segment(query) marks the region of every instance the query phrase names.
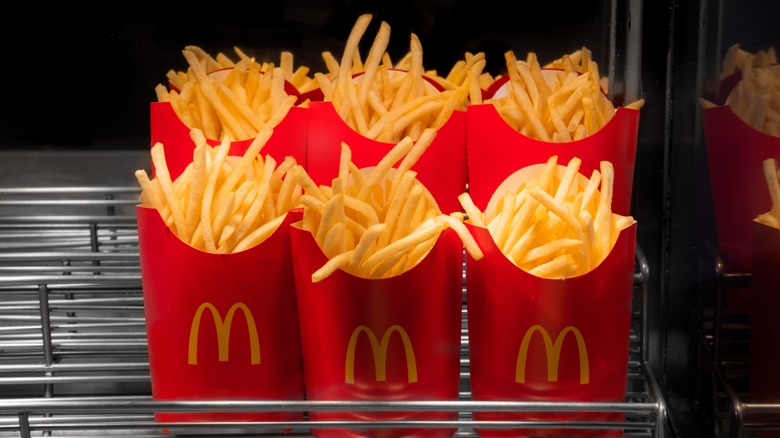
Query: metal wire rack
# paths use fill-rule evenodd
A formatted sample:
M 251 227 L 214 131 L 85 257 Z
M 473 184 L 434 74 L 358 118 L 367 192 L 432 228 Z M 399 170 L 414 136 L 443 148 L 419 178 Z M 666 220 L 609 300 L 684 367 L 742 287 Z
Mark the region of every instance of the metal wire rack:
M 758 436 L 777 436 L 780 432 L 780 400 L 772 403 L 751 401 L 750 380 L 751 317 L 749 312 L 741 308 L 733 309 L 725 305 L 727 289 L 750 288 L 752 284 L 752 275 L 748 272 L 726 272 L 724 263 L 717 251 L 711 248 L 712 260 L 712 274 L 708 281 L 703 281 L 699 307 L 700 319 L 698 327 L 699 362 L 702 366 L 702 376 L 710 381 L 701 382 L 702 393 L 709 390 L 709 400 L 704 399 L 700 401 L 712 411 L 714 437 L 747 438 Z
M 460 399 L 456 401 L 395 402 L 391 401 L 240 401 L 232 400 L 159 402 L 151 396 L 135 210 L 139 193 L 135 187 L 71 187 L 0 189 L 0 436 L 28 437 L 37 436 L 311 436 L 311 428 L 376 428 L 441 427 L 457 429 L 456 436 L 477 436 L 473 429 L 538 428 L 576 428 L 596 431 L 621 430 L 625 437 L 663 437 L 666 429 L 666 406 L 659 387 L 648 365 L 647 288 L 648 266 L 641 249 L 637 249 L 627 390 L 624 402 L 606 403 L 574 402 L 478 402 L 470 400 L 468 344 L 464 287 Z M 163 423 L 155 421 L 154 412 L 283 411 L 311 412 L 316 411 L 457 411 L 459 419 L 450 421 L 320 422 L 307 420 L 288 422 L 227 422 Z M 471 418 L 475 411 L 580 412 L 623 412 L 625 420 L 618 422 L 558 421 L 476 421 Z

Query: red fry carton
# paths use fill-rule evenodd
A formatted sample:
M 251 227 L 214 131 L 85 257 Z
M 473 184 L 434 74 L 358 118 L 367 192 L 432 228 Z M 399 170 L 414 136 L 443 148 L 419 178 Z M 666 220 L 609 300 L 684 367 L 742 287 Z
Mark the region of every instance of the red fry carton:
M 385 279 L 363 279 L 338 269 L 322 281 L 313 284 L 311 275 L 328 261 L 310 232 L 293 225 L 291 230 L 307 399 L 314 400 L 362 401 L 457 400 L 459 396 L 463 250 L 462 243 L 452 229 L 445 229 L 427 256 L 416 266 L 400 275 Z M 426 411 L 336 412 L 309 412 L 309 418 L 316 421 L 361 420 L 456 420 L 459 413 Z M 457 429 L 443 428 L 364 429 L 349 430 L 321 428 L 313 431 L 317 437 L 372 436 L 406 436 L 451 437 Z
M 546 279 L 534 276 L 518 268 L 497 247 L 488 230 L 466 223 L 485 255 L 478 262 L 469 256 L 466 261 L 467 294 L 471 389 L 473 400 L 572 402 L 621 402 L 625 400 L 632 297 L 636 224 L 622 231 L 610 253 L 600 265 L 583 275 L 562 280 Z M 588 413 L 474 412 L 474 420 L 493 420 L 623 421 L 623 413 Z M 482 436 L 617 436 L 621 431 L 609 430 L 537 429 L 487 430 L 477 431 Z
M 780 322 L 777 317 L 777 309 L 780 309 L 780 291 L 777 286 L 780 282 L 780 230 L 754 221 L 750 226 L 755 244 L 752 263 L 753 268 L 752 281 L 750 355 L 750 403 L 776 403 L 780 398 L 780 376 L 777 372 L 780 367 L 780 351 L 777 347 L 777 341 L 780 337 Z M 780 418 L 779 414 L 763 414 L 755 421 L 764 422 L 777 422 Z M 756 431 L 757 436 L 767 437 L 776 435 L 776 431 Z
M 780 138 L 769 135 L 753 128 L 737 116 L 729 105 L 703 109 L 703 122 L 706 145 L 706 152 L 713 209 L 720 256 L 723 260 L 726 270 L 747 272 L 751 270 L 752 249 L 751 225 L 753 220 L 757 215 L 770 210 L 772 206 L 762 168 L 762 161 L 768 158 L 780 159 Z
M 592 135 L 577 141 L 563 143 L 545 142 L 525 136 L 504 121 L 492 103 L 469 105 L 467 111 L 468 162 L 469 194 L 477 206 L 484 209 L 497 186 L 516 170 L 532 164 L 544 162 L 553 155 L 557 155 L 560 162 L 567 162 L 575 156 L 582 160 L 580 172 L 590 176 L 591 171 L 599 168 L 600 161 L 605 160 L 613 163 L 615 171 L 613 210 L 616 214 L 628 215 L 630 210 L 638 130 L 639 110 L 622 107 L 617 108 L 616 113 L 604 127 Z
M 192 155 L 195 145 L 190 136 L 190 129 L 182 122 L 169 102 L 152 102 L 150 106 L 151 120 L 151 146 L 161 141 L 165 146 L 166 160 L 172 180 L 176 179 L 192 160 Z M 281 162 L 286 156 L 293 156 L 298 163 L 305 167 L 307 163 L 307 147 L 308 109 L 294 106 L 289 111 L 285 118 L 276 126 L 272 135 L 261 151 L 263 155 L 271 155 L 277 162 Z M 254 138 L 231 142 L 230 155 L 243 155 L 252 142 Z M 208 139 L 208 143 L 213 146 L 219 144 L 222 139 Z
M 329 184 L 338 174 L 339 161 L 342 142 L 346 142 L 352 150 L 352 161 L 359 167 L 373 166 L 393 148 L 396 144 L 372 140 L 362 135 L 350 127 L 338 114 L 331 102 L 311 102 L 309 110 L 308 145 L 307 153 L 308 161 L 308 173 L 317 184 Z M 412 169 L 418 173 L 417 178 L 427 187 L 444 213 L 462 210 L 456 197 L 465 191 L 467 180 L 466 137 L 466 112 L 456 110 L 438 131 L 436 137 Z
M 304 400 L 304 387 L 296 299 L 289 236 L 290 223 L 300 219 L 301 210 L 291 210 L 276 232 L 262 243 L 245 251 L 228 254 L 213 254 L 198 250 L 181 241 L 166 225 L 156 209 L 138 206 L 137 213 L 141 267 L 153 399 L 161 401 L 195 400 Z M 242 413 L 156 413 L 157 421 L 297 421 L 303 418 L 302 412 L 252 412 Z

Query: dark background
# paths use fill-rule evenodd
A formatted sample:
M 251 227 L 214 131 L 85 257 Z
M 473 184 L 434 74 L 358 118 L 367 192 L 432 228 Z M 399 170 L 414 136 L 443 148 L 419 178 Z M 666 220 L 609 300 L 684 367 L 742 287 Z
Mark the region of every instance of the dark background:
M 41 7 L 20 5 L 20 13 L 6 15 L 0 33 L 4 46 L 1 90 L 3 103 L 0 115 L 0 148 L 113 149 L 118 148 L 141 149 L 148 146 L 149 103 L 156 100 L 154 86 L 166 80 L 166 71 L 186 69 L 186 62 L 180 51 L 187 45 L 199 45 L 213 56 L 221 52 L 236 60 L 234 45 L 260 60 L 278 63 L 283 50 L 294 53 L 295 66 L 306 65 L 313 71 L 325 71 L 321 53 L 328 49 L 338 60 L 354 22 L 361 13 L 370 12 L 375 16 L 361 43 L 365 57 L 382 19 L 391 25 L 389 52 L 395 61 L 408 51 L 410 32 L 418 34 L 423 46 L 425 68 L 446 72 L 467 52 L 485 51 L 490 72 L 502 70 L 504 52 L 511 47 L 519 56 L 533 50 L 546 62 L 586 45 L 597 55 L 605 58 L 602 0 L 573 2 L 563 10 L 551 1 L 523 5 L 522 12 L 510 13 L 492 2 L 454 1 L 397 1 L 389 2 L 292 0 L 294 1 L 210 4 L 208 8 L 186 4 L 166 7 L 117 2 L 110 8 L 92 8 L 80 11 L 71 4 Z

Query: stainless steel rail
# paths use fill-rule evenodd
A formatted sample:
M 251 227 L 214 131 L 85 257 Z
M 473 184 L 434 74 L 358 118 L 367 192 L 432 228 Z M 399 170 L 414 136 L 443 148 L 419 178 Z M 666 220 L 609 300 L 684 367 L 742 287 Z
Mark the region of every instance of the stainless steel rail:
M 454 428 L 457 436 L 477 436 L 473 429 L 541 428 L 599 430 L 622 430 L 625 437 L 664 437 L 666 425 L 666 404 L 653 374 L 647 364 L 647 290 L 648 266 L 641 249 L 636 252 L 635 293 L 629 352 L 627 391 L 624 402 L 608 403 L 513 401 L 471 401 L 465 300 L 461 342 L 461 389 L 458 401 L 250 401 L 238 400 L 165 402 L 152 400 L 144 319 L 140 267 L 134 210 L 139 190 L 125 187 L 75 187 L 31 189 L 0 189 L 0 437 L 65 436 L 169 436 L 311 436 L 311 428 Z M 459 412 L 456 421 L 314 421 L 304 417 L 304 421 L 162 423 L 154 420 L 154 412 L 228 412 L 233 411 L 308 412 L 323 411 L 424 411 Z M 477 411 L 574 413 L 583 412 L 623 412 L 625 421 L 475 421 L 471 415 Z

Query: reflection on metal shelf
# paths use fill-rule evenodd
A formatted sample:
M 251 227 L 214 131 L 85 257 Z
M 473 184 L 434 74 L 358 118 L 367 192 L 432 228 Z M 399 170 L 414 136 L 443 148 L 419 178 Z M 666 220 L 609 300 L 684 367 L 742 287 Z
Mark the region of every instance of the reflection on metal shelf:
M 366 428 L 444 427 L 457 429 L 456 436 L 476 436 L 474 429 L 539 428 L 609 430 L 622 429 L 625 437 L 663 437 L 666 429 L 666 406 L 657 382 L 647 364 L 647 264 L 641 249 L 637 250 L 628 380 L 625 401 L 612 403 L 513 401 L 474 401 L 470 399 L 468 334 L 466 325 L 465 286 L 461 343 L 461 389 L 458 401 L 244 401 L 238 400 L 165 402 L 152 400 L 151 393 L 136 225 L 132 207 L 139 197 L 138 189 L 121 187 L 75 187 L 71 189 L 0 189 L 0 328 L 0 436 L 133 436 L 137 437 L 211 435 L 311 436 L 311 428 Z M 459 412 L 457 421 L 345 421 L 239 422 L 160 423 L 154 420 L 154 412 L 253 411 L 438 411 Z M 626 420 L 618 422 L 575 421 L 474 421 L 471 416 L 476 411 L 575 412 L 623 412 Z

